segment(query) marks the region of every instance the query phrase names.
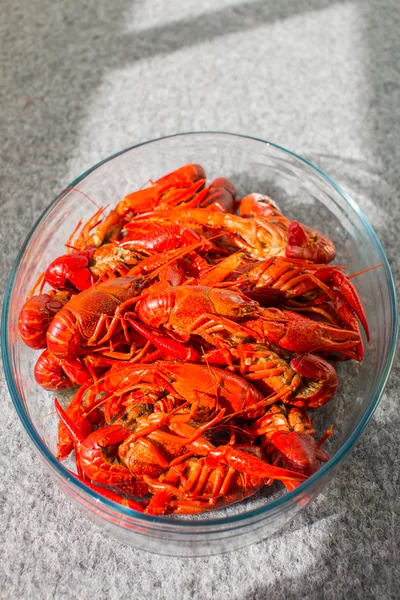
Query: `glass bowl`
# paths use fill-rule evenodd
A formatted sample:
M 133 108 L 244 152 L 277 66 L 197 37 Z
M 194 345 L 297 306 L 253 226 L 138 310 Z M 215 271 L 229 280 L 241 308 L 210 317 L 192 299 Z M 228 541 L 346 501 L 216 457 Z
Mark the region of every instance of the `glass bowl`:
M 395 350 L 397 326 L 395 289 L 385 254 L 373 230 L 353 200 L 323 172 L 299 156 L 267 141 L 226 133 L 203 132 L 176 135 L 146 142 L 125 150 L 101 162 L 79 177 L 53 201 L 34 226 L 20 252 L 10 276 L 3 309 L 2 334 L 3 359 L 8 386 L 17 412 L 30 438 L 56 482 L 84 513 L 119 540 L 159 554 L 194 556 L 222 553 L 258 541 L 279 530 L 322 489 L 354 445 L 376 408 L 389 374 Z M 17 330 L 17 318 L 26 296 L 38 276 L 54 258 L 64 252 L 63 244 L 80 219 L 87 219 L 95 212 L 92 198 L 98 206 L 113 205 L 128 193 L 190 161 L 202 164 L 210 180 L 220 176 L 231 178 L 241 196 L 254 191 L 266 193 L 278 202 L 285 214 L 312 226 L 329 236 L 337 247 L 336 264 L 346 265 L 349 273 L 355 273 L 376 265 L 383 265 L 354 279 L 366 309 L 372 337 L 361 365 L 351 361 L 338 365 L 340 387 L 335 398 L 315 413 L 315 423 L 319 434 L 334 422 L 335 429 L 326 446 L 332 458 L 296 490 L 286 494 L 279 483 L 266 488 L 248 500 L 217 511 L 193 516 L 155 517 L 139 513 L 108 500 L 89 489 L 70 473 L 55 457 L 57 417 L 53 412 L 53 394 L 38 387 L 33 378 L 33 368 L 38 354 L 21 343 Z

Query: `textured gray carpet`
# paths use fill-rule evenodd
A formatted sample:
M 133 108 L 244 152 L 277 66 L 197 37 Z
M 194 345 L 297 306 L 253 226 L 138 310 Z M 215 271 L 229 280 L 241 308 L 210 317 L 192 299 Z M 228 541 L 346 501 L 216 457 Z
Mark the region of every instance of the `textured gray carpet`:
M 400 122 L 400 8 L 398 0 L 363 0 L 356 1 L 302 0 L 241 2 L 237 0 L 112 0 L 67 1 L 41 0 L 0 1 L 1 121 L 1 235 L 0 278 L 2 291 L 14 258 L 32 224 L 53 196 L 73 178 L 100 159 L 135 142 L 178 131 L 209 129 L 234 131 L 271 139 L 306 156 L 325 169 L 352 194 L 373 225 L 384 246 L 397 281 L 400 275 L 399 206 Z M 0 459 L 1 497 L 0 598 L 113 599 L 122 598 L 193 599 L 383 598 L 399 598 L 399 450 L 398 388 L 400 369 L 395 367 L 378 411 L 354 451 L 323 493 L 280 534 L 271 539 L 231 554 L 207 559 L 171 559 L 145 554 L 111 540 L 69 504 L 47 475 L 18 420 L 2 377 L 1 382 Z

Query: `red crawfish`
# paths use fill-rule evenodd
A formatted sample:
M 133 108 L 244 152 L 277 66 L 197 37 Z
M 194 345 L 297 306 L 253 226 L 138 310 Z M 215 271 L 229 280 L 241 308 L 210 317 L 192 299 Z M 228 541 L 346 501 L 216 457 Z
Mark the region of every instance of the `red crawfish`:
M 239 335 L 243 341 L 268 341 L 286 350 L 300 354 L 311 352 L 333 352 L 338 351 L 352 358 L 359 359 L 356 349 L 360 343 L 360 334 L 331 325 L 317 322 L 291 311 L 274 308 L 262 308 L 254 301 L 239 293 L 226 289 L 213 288 L 205 286 L 178 286 L 156 294 L 149 294 L 139 301 L 136 306 L 137 315 L 144 324 L 169 331 L 184 341 L 189 340 L 191 334 L 201 335 L 208 343 L 224 345 L 224 340 L 219 333 L 223 328 L 230 333 Z
M 74 358 L 62 359 L 53 355 L 47 348 L 42 352 L 37 361 L 34 368 L 34 376 L 37 383 L 44 388 L 50 390 L 57 390 L 68 389 L 92 381 L 92 377 L 85 365 L 83 361 L 78 358 Z
M 186 276 L 182 282 L 188 278 L 198 277 L 204 270 L 208 270 L 210 257 L 220 257 L 226 255 L 226 251 L 212 242 L 212 240 L 204 238 L 192 229 L 175 224 L 160 226 L 154 224 L 146 225 L 144 230 L 138 229 L 135 223 L 128 223 L 126 227 L 127 235 L 118 243 L 120 247 L 150 254 L 129 271 L 130 276 L 141 274 L 156 267 L 156 262 L 182 271 Z
M 115 210 L 119 214 L 125 214 L 130 212 L 135 214 L 152 210 L 172 208 L 181 204 L 185 204 L 190 201 L 205 184 L 205 173 L 202 167 L 196 164 L 188 164 L 162 177 L 148 187 L 131 193 L 118 203 Z
M 168 209 L 191 200 L 205 184 L 205 173 L 200 165 L 188 164 L 159 179 L 148 187 L 129 194 L 122 199 L 108 215 L 104 217 L 104 209 L 100 209 L 85 225 L 77 238 L 72 243 L 72 236 L 69 241 L 71 245 L 78 250 L 83 250 L 91 246 L 98 247 L 112 238 L 120 240 L 120 233 L 125 224 L 129 221 L 131 216 L 144 211 L 153 210 L 159 207 Z
M 162 413 L 154 413 L 137 421 L 134 431 L 129 431 L 118 425 L 108 426 L 99 429 L 85 438 L 76 431 L 60 405 L 56 402 L 57 412 L 74 438 L 78 471 L 94 483 L 105 485 L 122 485 L 136 487 L 142 483 L 149 484 L 152 478 L 158 478 L 173 465 L 187 459 L 189 454 L 206 458 L 210 467 L 227 467 L 253 477 L 265 480 L 278 479 L 284 481 L 290 481 L 298 484 L 305 480 L 304 475 L 271 465 L 255 455 L 233 446 L 213 446 L 202 434 L 207 427 L 215 423 L 221 416 L 215 418 L 207 424 L 198 429 Z M 118 455 L 114 452 L 118 447 Z
M 115 318 L 118 308 L 139 295 L 145 283 L 142 279 L 131 277 L 113 279 L 83 291 L 75 296 L 56 314 L 47 331 L 47 341 L 48 349 L 56 356 L 60 358 L 71 358 L 76 357 L 88 351 L 91 347 L 95 346 L 101 336 L 101 331 L 111 332 L 118 331 L 123 332 L 125 324 L 123 320 Z
M 134 495 L 141 496 L 147 494 L 147 487 L 145 483 L 135 481 L 135 479 L 126 467 L 118 462 L 116 445 L 126 438 L 126 432 L 122 435 L 116 433 L 116 426 L 103 427 L 87 435 L 77 426 L 63 409 L 56 398 L 55 407 L 58 415 L 73 442 L 78 473 L 80 477 L 96 484 L 115 486 L 121 488 Z M 111 431 L 113 435 L 110 442 Z M 117 426 L 121 431 L 121 427 Z M 116 500 L 118 498 L 110 498 Z
M 301 407 L 316 408 L 328 402 L 335 395 L 338 385 L 338 379 L 334 367 L 326 360 L 318 356 L 309 353 L 302 357 L 295 357 L 287 360 L 263 344 L 241 344 L 236 349 L 231 351 L 233 355 L 238 357 L 240 361 L 237 368 L 242 376 L 253 383 L 267 396 L 266 406 L 280 400 L 285 403 Z
M 100 379 L 91 386 L 90 390 L 94 395 L 106 393 L 106 397 L 100 396 L 98 402 L 92 402 L 93 407 L 103 405 L 105 400 L 111 402 L 116 398 L 121 397 L 125 408 L 129 408 L 130 403 L 129 396 L 130 392 L 145 388 L 146 394 L 154 391 L 156 400 L 167 395 L 176 403 L 169 410 L 185 405 L 185 413 L 190 413 L 193 419 L 203 419 L 205 415 L 224 409 L 227 415 L 241 411 L 245 414 L 257 417 L 263 414 L 265 403 L 263 394 L 241 376 L 219 368 L 202 364 L 161 361 L 157 361 L 152 364 L 123 364 L 115 365 Z
M 151 232 L 147 233 L 138 232 L 136 227 L 130 227 L 128 223 L 126 227 L 127 234 L 119 244 L 120 247 L 128 247 L 147 252 L 162 252 L 196 244 L 201 240 L 200 236 L 194 231 L 187 227 L 183 227 L 177 224 L 161 227 L 157 226 L 153 228 Z
M 276 306 L 321 315 L 329 321 L 357 332 L 359 331 L 356 316 L 361 321 L 369 341 L 369 330 L 366 315 L 359 295 L 351 280 L 361 272 L 347 277 L 343 272 L 343 267 L 319 265 L 307 261 L 277 257 L 257 261 L 251 260 L 242 252 L 237 252 L 222 260 L 216 265 L 203 272 L 198 281 L 204 285 L 216 285 L 225 280 L 236 284 L 238 289 L 264 306 Z M 360 348 L 361 356 L 364 348 Z
M 260 194 L 254 193 L 248 195 L 241 200 L 239 208 L 239 215 L 246 217 L 251 217 L 257 220 L 265 218 L 271 222 L 275 220 L 282 227 L 286 227 L 288 236 L 288 243 L 285 254 L 286 258 L 294 258 L 306 260 L 316 263 L 328 263 L 335 258 L 336 251 L 333 243 L 329 238 L 318 231 L 296 221 L 290 221 L 282 212 L 276 203 L 270 197 Z
M 333 242 L 315 230 L 296 221 L 291 221 L 282 215 L 258 216 L 251 218 L 246 218 L 228 213 L 220 213 L 203 208 L 179 209 L 169 210 L 159 210 L 134 217 L 136 222 L 178 223 L 182 225 L 222 231 L 227 235 L 235 246 L 245 251 L 253 258 L 260 259 L 272 256 L 283 256 L 307 259 L 317 263 L 328 263 L 335 257 L 336 252 Z
M 83 356 L 74 358 L 59 358 L 46 349 L 42 353 L 37 360 L 34 369 L 34 375 L 37 383 L 47 390 L 57 390 L 68 389 L 95 381 L 112 365 L 118 363 L 122 360 L 134 359 L 139 352 L 120 352 L 104 349 L 100 352 L 96 353 L 87 353 Z
M 332 433 L 333 429 L 328 430 L 318 444 L 314 437 L 315 430 L 312 425 L 307 410 L 294 407 L 287 408 L 279 403 L 274 405 L 261 417 L 246 428 L 248 432 L 256 436 L 261 436 L 262 446 L 266 448 L 267 454 L 274 459 L 274 464 L 281 464 L 285 467 L 309 476 L 318 470 L 318 461 L 326 463 L 329 459 L 329 455 L 320 447 Z
M 91 410 L 90 418 L 85 416 L 85 411 L 86 409 L 83 402 L 83 398 L 88 388 L 87 384 L 82 384 L 74 395 L 65 412 L 81 436 L 85 438 L 93 431 L 92 420 L 99 417 L 99 413 Z M 62 420 L 60 419 L 58 428 L 57 451 L 57 457 L 59 460 L 63 460 L 69 456 L 73 449 L 73 441 L 66 426 Z
M 136 299 L 151 279 L 156 277 L 165 266 L 183 256 L 197 247 L 197 243 L 188 247 L 180 248 L 158 255 L 147 257 L 138 264 L 130 269 L 128 277 L 114 278 L 91 287 L 75 295 L 59 312 L 48 327 L 47 340 L 48 349 L 56 356 L 60 358 L 69 358 L 76 357 L 92 349 L 100 343 L 109 340 L 117 334 L 122 332 L 125 343 L 132 341 L 126 330 L 127 322 L 122 317 L 122 311 Z
M 195 199 L 195 207 L 206 208 L 218 212 L 224 212 L 233 213 L 235 208 L 236 190 L 232 182 L 228 179 L 222 177 L 213 180 L 211 184 L 198 193 Z
M 280 399 L 284 402 L 298 406 L 307 406 L 312 409 L 321 406 L 330 400 L 336 392 L 338 380 L 334 367 L 327 361 L 321 357 L 309 353 L 302 357 L 294 357 L 289 353 L 281 350 L 279 354 L 266 345 L 257 343 L 240 343 L 236 345 L 226 347 L 224 352 L 220 350 L 214 350 L 201 354 L 192 347 L 145 328 L 139 323 L 129 320 L 131 325 L 157 348 L 160 356 L 171 360 L 176 359 L 185 361 L 204 362 L 208 365 L 221 366 L 229 365 L 229 369 L 238 373 L 249 381 L 253 381 L 257 386 L 267 397 L 265 402 L 266 406 L 275 402 Z
M 21 337 L 25 344 L 34 349 L 46 348 L 46 335 L 49 325 L 54 317 L 70 299 L 71 294 L 67 292 L 57 292 L 51 289 L 49 292 L 33 296 L 26 301 L 20 312 L 18 319 L 18 330 Z
M 54 288 L 60 290 L 82 291 L 91 287 L 94 283 L 104 279 L 119 276 L 125 276 L 131 268 L 140 262 L 145 257 L 133 250 L 109 243 L 98 248 L 92 247 L 63 255 L 55 259 L 49 266 L 44 275 L 44 281 Z
M 190 245 L 201 240 L 200 235 L 190 228 L 182 226 L 177 223 L 162 226 L 150 223 L 143 223 L 134 220 L 125 225 L 124 232 L 128 232 L 118 244 L 123 247 L 151 252 L 161 252 Z M 186 208 L 190 205 L 206 207 L 218 212 L 232 212 L 234 207 L 235 189 L 232 183 L 224 178 L 218 178 L 196 195 L 193 202 L 185 203 Z M 222 250 L 213 245 L 209 240 L 203 239 L 203 250 Z
M 145 511 L 149 514 L 159 515 L 172 514 L 193 514 L 218 509 L 243 500 L 251 496 L 265 484 L 265 480 L 259 477 L 254 473 L 250 475 L 223 463 L 215 467 L 210 467 L 205 457 L 191 457 L 169 469 L 156 479 L 148 476 L 143 477 L 153 495 Z M 255 447 L 247 445 L 238 447 L 235 450 L 252 455 L 261 460 L 262 456 L 261 450 Z M 294 487 L 297 482 L 293 482 Z
M 160 255 L 149 256 L 130 269 L 128 277 L 115 278 L 95 285 L 75 295 L 56 316 L 53 320 L 48 330 L 47 339 L 48 348 L 53 354 L 61 358 L 76 357 L 98 345 L 109 340 L 117 334 L 122 332 L 125 343 L 132 341 L 126 328 L 128 322 L 122 317 L 122 313 L 126 306 L 132 304 L 148 284 L 150 280 L 155 278 L 166 266 L 196 249 L 197 243 L 190 246 L 173 250 Z
M 214 446 L 203 435 L 206 429 L 216 424 L 223 415 L 219 415 L 199 429 L 168 415 L 154 413 L 143 420 L 119 447 L 119 456 L 136 477 L 142 478 L 153 492 L 165 492 L 177 501 L 172 504 L 167 503 L 163 511 L 154 510 L 160 498 L 150 502 L 147 512 L 175 512 L 188 513 L 215 508 L 218 504 L 224 506 L 253 494 L 262 484 L 276 479 L 290 482 L 297 486 L 306 477 L 288 470 L 274 467 L 264 460 L 259 449 L 249 445 L 228 445 Z M 194 462 L 192 456 L 198 458 Z

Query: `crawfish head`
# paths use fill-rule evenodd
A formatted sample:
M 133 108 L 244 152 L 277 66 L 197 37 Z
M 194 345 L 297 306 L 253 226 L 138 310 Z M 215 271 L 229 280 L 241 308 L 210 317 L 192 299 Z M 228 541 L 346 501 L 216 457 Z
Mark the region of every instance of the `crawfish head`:
M 73 297 L 54 318 L 47 331 L 47 341 L 48 349 L 55 355 L 61 358 L 69 358 L 78 356 L 86 350 L 89 343 L 96 346 L 98 329 L 103 323 L 110 338 L 117 329 L 121 330 L 121 319 L 115 316 L 116 311 L 126 302 L 130 301 L 138 296 L 143 288 L 144 282 L 141 278 L 127 277 L 122 277 L 110 280 L 81 292 Z M 114 317 L 114 321 L 110 324 L 106 319 Z
M 306 405 L 310 408 L 316 408 L 326 403 L 335 395 L 338 385 L 338 379 L 335 369 L 329 362 L 322 358 L 313 354 L 309 354 L 301 358 L 297 357 L 291 361 L 290 366 L 300 375 L 309 381 L 303 381 L 301 388 L 297 391 L 294 403 L 300 406 Z
M 294 220 L 290 225 L 288 231 L 288 244 L 286 248 L 285 253 L 288 258 L 295 258 L 309 260 L 315 263 L 328 263 L 334 259 L 336 254 L 336 250 L 334 244 L 328 237 L 313 229 Z

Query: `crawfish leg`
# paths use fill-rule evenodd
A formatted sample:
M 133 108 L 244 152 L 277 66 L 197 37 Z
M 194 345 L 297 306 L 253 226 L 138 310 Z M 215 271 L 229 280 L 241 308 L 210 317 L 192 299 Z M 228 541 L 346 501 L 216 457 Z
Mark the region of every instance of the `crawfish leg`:
M 240 338 L 261 338 L 256 331 L 233 321 L 228 318 L 217 315 L 206 313 L 200 317 L 190 326 L 189 331 L 190 333 L 202 335 L 211 339 L 212 334 L 224 331 L 230 334 L 236 335 Z M 215 342 L 211 342 L 215 346 Z
M 156 348 L 160 350 L 164 358 L 176 358 L 188 362 L 200 362 L 200 354 L 193 348 L 166 337 L 147 330 L 142 324 L 127 317 L 131 326 L 137 331 L 151 342 Z
M 244 252 L 239 251 L 230 255 L 216 265 L 212 266 L 201 275 L 198 281 L 199 285 L 212 286 L 222 282 L 227 277 L 230 275 L 244 263 L 245 256 Z
M 126 321 L 121 316 L 122 308 L 121 310 L 122 304 L 116 309 L 114 316 L 110 320 L 110 317 L 104 314 L 102 314 L 96 326 L 95 331 L 87 343 L 87 345 L 99 345 L 109 341 L 117 330 L 118 326 L 122 326 L 126 340 L 129 341 L 129 334 L 128 334 Z M 107 331 L 105 335 L 98 341 L 99 336 L 103 327 L 105 327 Z M 136 300 L 135 299 L 131 299 L 125 302 L 132 303 Z
M 306 479 L 306 477 L 298 473 L 285 469 L 278 468 L 265 462 L 260 458 L 250 453 L 255 450 L 253 446 L 249 446 L 249 452 L 228 445 L 215 447 L 204 438 L 200 438 L 192 443 L 185 442 L 187 449 L 194 452 L 198 455 L 207 457 L 207 464 L 210 466 L 216 466 L 223 464 L 232 467 L 236 470 L 251 476 L 255 476 L 261 479 L 278 479 L 282 481 L 293 480 L 300 482 Z M 194 428 L 189 425 L 182 423 L 171 423 L 170 428 L 179 436 L 189 438 L 193 437 L 196 432 Z

